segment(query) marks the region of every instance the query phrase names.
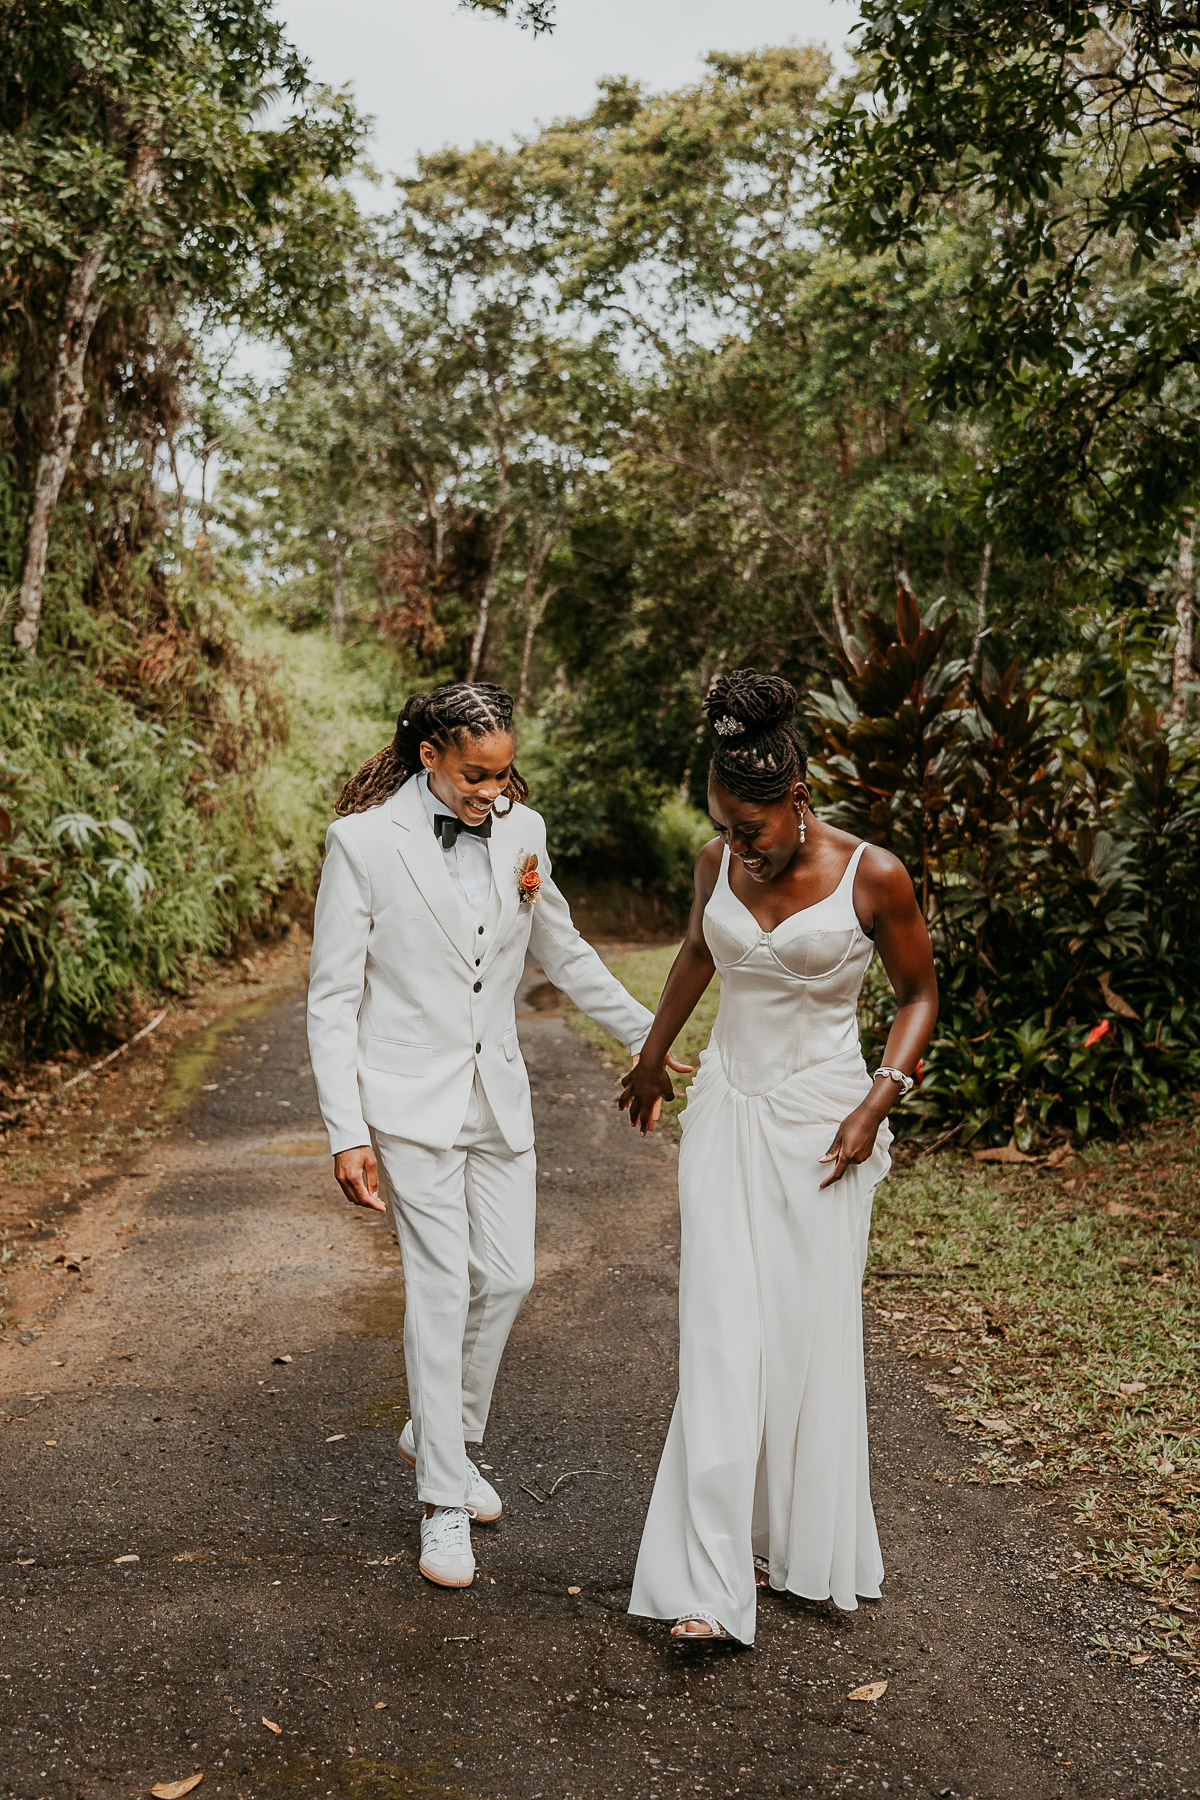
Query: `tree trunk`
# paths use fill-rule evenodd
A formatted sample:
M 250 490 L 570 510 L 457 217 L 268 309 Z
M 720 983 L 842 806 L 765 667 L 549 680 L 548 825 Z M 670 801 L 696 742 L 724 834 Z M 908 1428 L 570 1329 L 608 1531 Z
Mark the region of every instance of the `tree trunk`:
M 1179 533 L 1176 590 L 1176 637 L 1173 660 L 1172 683 L 1172 715 L 1180 724 L 1186 719 L 1190 689 L 1194 676 L 1195 599 L 1195 562 L 1194 521 L 1188 521 L 1186 528 Z
M 529 673 L 535 635 L 550 601 L 560 588 L 560 583 L 550 584 L 538 598 L 537 585 L 546 562 L 563 537 L 566 527 L 560 519 L 544 536 L 536 533 L 524 581 L 522 603 L 525 623 L 518 684 L 517 711 L 523 711 L 529 699 Z
M 330 557 L 332 584 L 332 594 L 330 612 L 330 627 L 335 638 L 341 639 L 345 633 L 347 621 L 347 609 L 345 579 L 345 541 L 340 532 L 335 532 L 330 541 Z
M 92 240 L 71 273 L 61 307 L 47 421 L 47 447 L 38 462 L 26 529 L 14 641 L 20 649 L 33 652 L 38 639 L 51 525 L 75 443 L 86 400 L 84 369 L 90 339 L 105 295 L 97 280 L 111 241 L 111 232 L 101 232 Z M 144 145 L 135 154 L 130 172 L 131 183 L 139 199 L 145 200 L 153 183 L 157 152 Z
M 990 538 L 983 546 L 976 596 L 976 619 L 968 666 L 973 674 L 978 674 L 982 642 L 986 627 L 988 594 L 993 553 L 993 546 Z

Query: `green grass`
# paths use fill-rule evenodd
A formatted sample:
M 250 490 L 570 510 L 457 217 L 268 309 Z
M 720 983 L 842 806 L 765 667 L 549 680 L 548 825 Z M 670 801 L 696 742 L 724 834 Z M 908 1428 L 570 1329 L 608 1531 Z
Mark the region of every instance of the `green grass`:
M 1096 1571 L 1130 1583 L 1154 1602 L 1137 1637 L 1096 1649 L 1135 1660 L 1157 1652 L 1200 1668 L 1200 1337 L 1200 1128 L 1166 1121 L 1117 1146 L 1093 1146 L 1058 1166 L 988 1166 L 959 1155 L 926 1156 L 896 1170 L 879 1191 L 867 1278 L 870 1294 L 904 1354 L 937 1363 L 927 1384 L 944 1411 L 947 1427 L 974 1447 L 973 1479 L 1059 1491 L 1074 1509 L 1079 1573 Z M 613 953 L 608 964 L 638 998 L 654 1006 L 676 949 L 670 947 Z M 708 1039 L 718 995 L 714 982 L 677 1046 L 690 1061 Z M 625 1054 L 586 1020 L 580 1026 L 620 1062 Z
M 879 1192 L 868 1278 L 881 1312 L 909 1356 L 936 1359 L 946 1371 L 928 1384 L 952 1429 L 973 1441 L 976 1479 L 1060 1491 L 1072 1502 L 1079 1530 L 1079 1565 L 1130 1582 L 1156 1601 L 1139 1639 L 1100 1647 L 1133 1658 L 1157 1650 L 1194 1666 L 1200 1656 L 1200 1457 L 1195 1421 L 1200 1414 L 1200 1307 L 1196 1289 L 1199 1161 L 1193 1129 L 1168 1123 L 1123 1146 L 1092 1148 L 1068 1168 L 996 1172 L 960 1157 L 925 1158 L 893 1176 Z
M 608 965 L 635 998 L 652 1009 L 656 1007 L 669 970 L 680 946 L 676 944 L 615 952 L 605 957 Z M 715 978 L 674 1045 L 675 1054 L 682 1060 L 694 1064 L 709 1039 L 719 1000 L 719 979 Z M 628 1062 L 626 1050 L 586 1016 L 576 1011 L 571 1016 L 571 1021 L 579 1031 L 604 1051 L 612 1061 L 623 1068 Z M 672 1076 L 678 1098 L 663 1110 L 674 1125 L 685 1102 L 691 1076 Z

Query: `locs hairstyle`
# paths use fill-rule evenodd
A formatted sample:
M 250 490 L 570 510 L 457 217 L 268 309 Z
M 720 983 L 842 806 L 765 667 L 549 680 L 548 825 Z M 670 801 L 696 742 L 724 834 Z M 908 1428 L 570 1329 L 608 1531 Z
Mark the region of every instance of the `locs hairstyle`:
M 373 756 L 344 784 L 334 808 L 339 817 L 361 812 L 386 800 L 421 769 L 420 744 L 427 741 L 443 749 L 453 744 L 460 748 L 466 739 L 512 731 L 515 702 L 506 689 L 492 684 L 457 682 L 410 695 L 400 713 L 394 739 Z M 529 787 L 513 765 L 504 793 L 511 802 L 526 800 Z
M 798 703 L 794 686 L 781 677 L 761 674 L 752 668 L 734 670 L 715 681 L 704 702 L 704 711 L 719 741 L 710 763 L 709 778 L 734 797 L 749 802 L 771 802 L 785 798 L 794 782 L 807 778 L 807 749 L 798 731 L 790 721 Z

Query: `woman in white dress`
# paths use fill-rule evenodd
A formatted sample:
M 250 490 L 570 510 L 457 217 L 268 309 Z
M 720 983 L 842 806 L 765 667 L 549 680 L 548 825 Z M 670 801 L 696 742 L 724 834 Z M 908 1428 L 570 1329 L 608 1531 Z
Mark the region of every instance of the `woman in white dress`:
M 869 1491 L 860 1288 L 875 1188 L 890 1166 L 887 1111 L 908 1088 L 937 1016 L 937 991 L 929 940 L 908 874 L 894 856 L 819 821 L 811 810 L 803 742 L 790 722 L 797 695 L 782 679 L 740 669 L 716 683 L 704 706 L 718 739 L 710 771 L 709 807 L 720 836 L 698 856 L 692 917 L 637 1066 L 625 1078 L 621 1104 L 642 1131 L 651 1127 L 656 1103 L 672 1095 L 666 1053 L 717 970 L 722 978 L 718 1016 L 682 1117 L 679 1393 L 641 1542 L 631 1600 L 633 1614 L 674 1620 L 673 1635 L 691 1641 L 754 1639 L 757 1589 L 767 1587 L 853 1609 L 859 1596 L 878 1598 L 883 1570 Z M 878 949 L 898 1005 L 880 1070 L 867 1074 L 855 1014 L 863 977 Z

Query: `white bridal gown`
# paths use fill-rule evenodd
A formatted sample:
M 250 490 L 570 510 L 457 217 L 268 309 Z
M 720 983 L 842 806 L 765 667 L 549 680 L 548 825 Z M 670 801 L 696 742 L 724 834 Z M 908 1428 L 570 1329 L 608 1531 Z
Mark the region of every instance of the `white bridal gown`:
M 859 1043 L 855 1008 L 873 949 L 854 912 L 853 891 L 861 844 L 834 892 L 766 933 L 730 889 L 728 848 L 702 926 L 722 981 L 718 1016 L 683 1113 L 679 1173 L 681 1224 L 679 1392 L 642 1537 L 629 1610 L 638 1615 L 674 1619 L 699 1609 L 712 1613 L 740 1641 L 754 1641 L 756 1607 L 753 1556 L 769 1558 L 771 1586 L 853 1610 L 858 1596 L 878 1598 L 883 1572 L 869 1489 L 860 1293 L 874 1190 L 890 1166 L 886 1123 L 870 1158 L 822 1193 L 819 1186 L 833 1165 L 820 1163 L 840 1121 L 860 1103 L 870 1086 Z

